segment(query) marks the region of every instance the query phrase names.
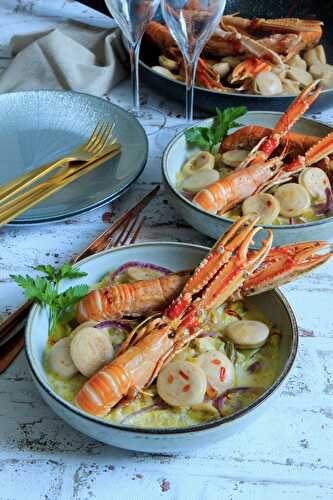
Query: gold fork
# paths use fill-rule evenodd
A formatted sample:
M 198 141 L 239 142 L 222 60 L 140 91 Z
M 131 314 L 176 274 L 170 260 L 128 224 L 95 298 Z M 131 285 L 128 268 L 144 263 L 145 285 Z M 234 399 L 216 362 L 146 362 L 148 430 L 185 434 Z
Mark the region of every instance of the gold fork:
M 140 201 L 119 217 L 102 233 L 78 254 L 71 259 L 72 264 L 76 263 L 89 255 L 95 254 L 108 248 L 120 246 L 134 243 L 137 239 L 142 228 L 145 218 L 141 217 L 141 213 L 159 191 L 159 186 L 156 186 L 153 190 L 144 196 Z M 6 319 L 0 326 L 0 374 L 4 372 L 11 364 L 22 349 L 24 344 L 24 336 L 23 334 L 27 316 L 32 305 L 32 301 L 28 301 L 19 308 Z M 12 335 L 13 331 L 16 334 Z
M 18 178 L 0 187 L 0 203 L 2 203 L 16 194 L 47 175 L 59 167 L 66 166 L 72 162 L 85 162 L 104 154 L 103 151 L 106 145 L 110 145 L 110 140 L 114 125 L 102 122 L 104 123 L 98 123 L 90 137 L 86 142 L 75 149 L 68 155 L 52 163 L 44 168 L 39 167 L 34 171 L 33 175 L 29 177 L 29 174 L 25 174 Z M 114 138 L 113 144 L 116 140 Z
M 55 193 L 72 182 L 96 168 L 96 167 L 120 153 L 120 146 L 117 142 L 104 147 L 103 152 L 103 156 L 100 156 L 77 166 L 68 167 L 64 172 L 59 172 L 52 176 L 47 180 L 37 185 L 0 205 L 0 226 L 6 224 L 24 212 L 42 201 L 46 198 Z

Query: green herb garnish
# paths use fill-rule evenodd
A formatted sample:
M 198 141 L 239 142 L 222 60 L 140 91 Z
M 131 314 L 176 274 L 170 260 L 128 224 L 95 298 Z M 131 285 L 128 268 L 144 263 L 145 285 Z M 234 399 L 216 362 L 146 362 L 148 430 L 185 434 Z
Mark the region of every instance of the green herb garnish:
M 43 306 L 49 306 L 49 332 L 50 334 L 59 321 L 60 317 L 71 307 L 81 300 L 89 291 L 88 285 L 80 285 L 69 287 L 65 292 L 59 293 L 59 284 L 62 279 L 73 279 L 86 276 L 87 273 L 74 269 L 70 264 L 66 263 L 58 269 L 50 265 L 40 265 L 32 268 L 41 272 L 45 275 L 34 278 L 28 275 L 9 275 L 17 284 L 23 288 L 26 298 L 37 302 Z
M 229 130 L 232 128 L 240 126 L 235 120 L 246 114 L 247 108 L 243 106 L 235 107 L 228 108 L 222 111 L 217 108 L 216 110 L 217 114 L 211 127 L 193 127 L 185 131 L 185 138 L 188 143 L 196 145 L 201 149 L 212 152 L 217 145 L 220 144 L 227 135 Z

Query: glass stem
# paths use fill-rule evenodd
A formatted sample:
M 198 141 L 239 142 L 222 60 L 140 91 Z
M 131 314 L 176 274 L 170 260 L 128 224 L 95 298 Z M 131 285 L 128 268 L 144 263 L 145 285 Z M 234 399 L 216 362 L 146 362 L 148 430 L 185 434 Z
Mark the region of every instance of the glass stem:
M 140 109 L 139 81 L 139 56 L 141 40 L 140 40 L 135 44 L 129 46 L 129 51 L 131 71 L 131 79 L 132 101 L 132 109 L 134 113 L 139 113 Z
M 194 91 L 194 86 L 196 70 L 197 66 L 198 58 L 193 61 L 189 61 L 184 58 L 185 67 L 186 87 L 186 119 L 187 123 L 193 122 L 193 113 Z

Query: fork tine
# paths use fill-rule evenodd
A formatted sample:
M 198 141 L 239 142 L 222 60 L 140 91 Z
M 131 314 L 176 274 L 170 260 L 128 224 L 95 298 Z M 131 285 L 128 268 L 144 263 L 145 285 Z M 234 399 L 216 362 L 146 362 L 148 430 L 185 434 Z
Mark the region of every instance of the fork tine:
M 100 134 L 99 133 L 99 130 L 101 126 L 101 122 L 98 122 L 95 127 L 92 133 L 85 143 L 79 147 L 82 148 L 87 151 L 89 151 L 90 148 L 94 143 L 96 139 L 96 135 Z
M 132 237 L 128 243 L 128 244 L 132 244 L 135 243 L 140 233 L 144 223 L 145 223 L 146 217 L 144 217 L 146 216 L 142 217 Z
M 100 136 L 97 144 L 95 144 L 94 150 L 94 154 L 100 154 L 109 143 L 110 139 L 112 136 L 112 132 L 113 126 L 107 123 L 106 123 Z
M 90 139 L 86 145 L 85 144 L 84 150 L 88 152 L 93 152 L 95 147 L 97 143 L 98 145 L 99 138 L 105 126 L 105 122 L 98 122 L 93 133 L 90 138 Z
M 139 218 L 139 214 L 137 214 L 134 218 L 129 221 L 128 224 L 124 225 L 120 233 L 113 243 L 112 246 L 116 247 L 118 246 L 122 246 L 126 240 L 128 236 L 132 231 Z

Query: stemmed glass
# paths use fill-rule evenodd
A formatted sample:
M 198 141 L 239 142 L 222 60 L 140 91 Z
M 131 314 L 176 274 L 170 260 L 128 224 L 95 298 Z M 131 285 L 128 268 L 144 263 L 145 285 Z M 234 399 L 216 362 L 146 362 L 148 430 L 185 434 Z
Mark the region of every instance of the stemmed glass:
M 199 56 L 206 42 L 212 34 L 217 26 L 225 7 L 226 0 L 161 0 L 162 13 L 165 21 L 183 56 L 186 81 L 186 118 L 187 124 L 193 120 L 193 100 L 195 75 Z
M 142 37 L 147 26 L 155 14 L 160 0 L 105 0 L 107 6 L 111 14 L 118 24 L 129 45 L 129 51 L 131 67 L 131 75 L 132 97 L 133 101 L 132 110 L 135 115 L 139 116 L 140 109 L 139 86 L 139 54 Z

